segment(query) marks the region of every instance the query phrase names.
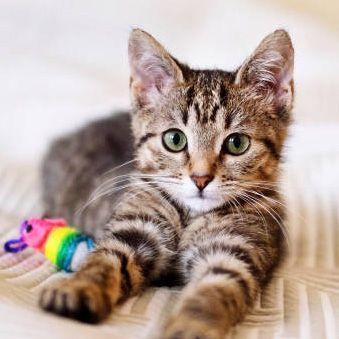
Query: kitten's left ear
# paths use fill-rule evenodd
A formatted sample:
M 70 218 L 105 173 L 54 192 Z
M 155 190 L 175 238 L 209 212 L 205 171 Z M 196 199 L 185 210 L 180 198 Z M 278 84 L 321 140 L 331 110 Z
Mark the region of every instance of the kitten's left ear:
M 240 85 L 253 85 L 255 90 L 259 93 L 265 94 L 269 91 L 273 93 L 275 102 L 279 108 L 290 108 L 293 100 L 293 77 L 294 55 L 294 49 L 289 34 L 284 30 L 277 30 L 266 37 L 259 45 L 255 51 L 245 62 L 240 68 L 237 73 L 235 82 Z
M 130 68 L 131 73 L 130 84 L 131 94 L 133 103 L 138 109 L 147 105 L 152 106 L 161 99 L 161 96 L 168 94 L 172 88 L 183 81 L 183 75 L 177 63 L 170 55 L 161 44 L 156 41 L 151 35 L 139 29 L 134 29 L 131 33 L 129 40 L 129 44 L 128 48 Z

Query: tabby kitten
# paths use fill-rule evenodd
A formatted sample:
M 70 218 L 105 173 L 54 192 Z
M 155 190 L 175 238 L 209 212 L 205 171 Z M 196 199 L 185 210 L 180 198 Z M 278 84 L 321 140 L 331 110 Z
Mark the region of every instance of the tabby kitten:
M 50 216 L 67 216 L 73 223 L 85 225 L 90 232 L 90 223 L 99 229 L 103 225 L 103 233 L 98 238 L 96 250 L 90 254 L 80 271 L 70 278 L 53 284 L 43 290 L 40 299 L 40 306 L 48 311 L 87 322 L 96 323 L 106 318 L 117 304 L 141 292 L 146 286 L 174 270 L 180 272 L 186 284 L 180 299 L 161 334 L 160 338 L 223 338 L 231 327 L 241 321 L 252 307 L 260 290 L 265 286 L 283 256 L 285 232 L 283 224 L 284 212 L 277 188 L 278 171 L 283 145 L 289 124 L 293 98 L 293 82 L 292 77 L 294 52 L 289 35 L 283 30 L 278 30 L 266 37 L 250 57 L 234 72 L 215 70 L 194 70 L 176 60 L 149 34 L 137 29 L 132 31 L 129 41 L 129 58 L 131 70 L 130 86 L 132 101 L 131 122 L 134 139 L 134 172 L 129 168 L 126 175 L 102 179 L 101 174 L 118 163 L 111 154 L 120 154 L 115 145 L 124 143 L 114 139 L 114 135 L 129 133 L 119 117 L 117 121 L 119 131 L 114 130 L 114 118 L 93 124 L 79 132 L 55 143 L 46 159 L 44 170 L 45 196 L 47 212 Z M 93 202 L 82 213 L 82 220 L 75 212 L 76 208 L 82 205 L 89 192 L 99 184 Z M 109 195 L 124 188 L 128 190 L 117 198 Z M 127 153 L 121 160 L 132 160 L 132 153 Z

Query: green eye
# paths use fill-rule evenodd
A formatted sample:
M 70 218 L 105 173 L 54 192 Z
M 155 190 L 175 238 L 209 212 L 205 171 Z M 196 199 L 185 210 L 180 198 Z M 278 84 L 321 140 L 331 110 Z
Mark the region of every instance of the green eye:
M 249 148 L 250 144 L 250 139 L 247 135 L 238 133 L 234 133 L 230 135 L 229 135 L 224 142 L 224 143 L 222 148 L 225 153 L 228 153 L 234 155 L 240 155 L 244 153 Z
M 177 129 L 172 129 L 163 133 L 162 139 L 164 147 L 168 150 L 172 152 L 179 152 L 183 150 L 186 147 L 187 143 L 187 139 L 184 133 L 181 131 Z

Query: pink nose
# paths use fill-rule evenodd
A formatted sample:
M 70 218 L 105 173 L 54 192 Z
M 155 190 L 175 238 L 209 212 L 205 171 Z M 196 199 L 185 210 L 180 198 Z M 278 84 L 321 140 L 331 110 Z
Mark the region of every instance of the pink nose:
M 192 175 L 191 178 L 192 180 L 201 192 L 211 181 L 212 181 L 214 177 L 210 175 L 196 176 L 198 175 Z

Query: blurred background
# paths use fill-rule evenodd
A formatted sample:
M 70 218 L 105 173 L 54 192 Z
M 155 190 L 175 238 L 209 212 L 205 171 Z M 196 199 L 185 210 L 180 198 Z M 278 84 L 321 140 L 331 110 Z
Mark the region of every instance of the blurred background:
M 86 122 L 119 109 L 129 109 L 127 41 L 131 28 L 139 27 L 149 32 L 162 42 L 173 55 L 193 66 L 204 67 L 215 67 L 231 70 L 237 67 L 252 51 L 265 35 L 280 27 L 287 29 L 292 37 L 296 51 L 295 70 L 296 92 L 295 114 L 296 126 L 292 135 L 300 136 L 301 140 L 292 150 L 303 152 L 307 148 L 332 148 L 339 149 L 337 140 L 339 119 L 339 2 L 335 0 L 291 0 L 283 1 L 243 0 L 231 1 L 221 0 L 123 1 L 102 0 L 98 1 L 80 0 L 0 0 L 0 158 L 24 161 L 33 161 L 40 158 L 50 140 Z

